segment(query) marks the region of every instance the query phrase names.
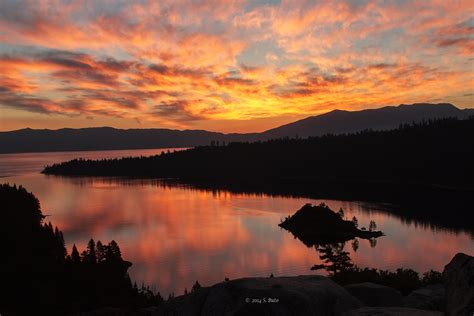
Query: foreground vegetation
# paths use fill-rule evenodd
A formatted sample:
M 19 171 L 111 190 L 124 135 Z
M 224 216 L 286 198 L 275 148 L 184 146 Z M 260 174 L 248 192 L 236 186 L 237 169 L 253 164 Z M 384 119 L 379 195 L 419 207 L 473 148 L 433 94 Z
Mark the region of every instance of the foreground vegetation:
M 327 271 L 331 279 L 340 285 L 344 285 L 367 282 L 370 282 L 391 287 L 400 291 L 403 295 L 407 295 L 414 290 L 429 285 L 438 284 L 443 283 L 442 273 L 433 270 L 426 272 L 422 275 L 412 269 L 406 268 L 399 268 L 394 271 L 376 269 L 367 267 L 362 268 L 353 264 L 348 252 L 344 250 L 345 242 L 316 245 L 315 248 L 323 263 L 313 266 L 310 270 L 318 270 L 323 269 Z
M 414 290 L 429 285 L 438 284 L 443 283 L 442 273 L 437 271 L 431 270 L 421 275 L 417 272 L 411 269 L 403 268 L 399 268 L 394 271 L 384 270 L 380 270 L 373 268 L 362 268 L 355 266 L 348 269 L 341 271 L 330 276 L 332 280 L 341 285 L 355 284 L 356 283 L 370 282 L 391 287 L 400 291 L 403 295 L 407 295 Z
M 131 263 L 122 259 L 120 248 L 115 241 L 105 244 L 91 239 L 81 255 L 74 244 L 71 254 L 67 254 L 63 234 L 57 227 L 53 228 L 52 224 L 44 222 L 45 217 L 42 213 L 38 199 L 23 188 L 2 184 L 0 188 L 0 199 L 2 206 L 3 225 L 0 225 L 0 244 L 3 254 L 0 264 L 1 294 L 0 313 L 5 315 L 16 314 L 23 314 L 33 307 L 37 314 L 61 314 L 92 310 L 102 307 L 119 307 L 125 310 L 159 304 L 162 300 L 161 296 L 144 287 L 138 288 L 132 284 L 127 271 Z

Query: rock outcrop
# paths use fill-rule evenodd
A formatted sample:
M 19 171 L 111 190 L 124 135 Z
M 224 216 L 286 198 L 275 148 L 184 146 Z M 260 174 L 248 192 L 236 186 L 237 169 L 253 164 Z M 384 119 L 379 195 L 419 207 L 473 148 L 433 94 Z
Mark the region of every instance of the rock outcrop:
M 474 311 L 474 258 L 464 254 L 457 254 L 446 267 L 443 273 L 445 284 L 430 285 L 416 290 L 403 298 L 398 291 L 389 287 L 371 283 L 350 284 L 343 288 L 328 278 L 314 275 L 306 276 L 263 278 L 246 278 L 223 282 L 209 287 L 200 288 L 188 294 L 169 300 L 158 306 L 149 308 L 141 311 L 140 315 L 279 315 L 314 315 L 367 316 L 371 315 L 386 316 L 438 316 L 445 315 L 445 309 L 448 316 L 472 316 Z
M 443 284 L 434 284 L 415 290 L 405 297 L 403 299 L 403 306 L 413 308 L 428 310 L 444 311 L 446 308 L 445 296 L 446 294 L 445 288 Z
M 342 287 L 325 277 L 321 276 L 298 276 L 296 277 L 254 278 L 246 278 L 220 283 L 208 288 L 203 288 L 165 303 L 158 310 L 156 315 L 292 315 L 341 315 L 345 312 L 364 305 L 352 296 Z
M 278 225 L 291 232 L 294 236 L 302 241 L 305 245 L 310 246 L 317 244 L 323 244 L 348 241 L 357 237 L 365 239 L 376 238 L 384 235 L 381 231 L 370 231 L 358 229 L 352 221 L 342 219 L 338 214 L 331 210 L 328 206 L 323 204 L 316 206 L 310 204 L 306 204 L 292 216 L 289 216 Z
M 446 296 L 446 307 L 447 315 L 452 316 L 470 316 L 474 315 L 474 257 L 462 253 L 458 253 L 445 268 L 443 272 L 443 276 L 445 280 Z
M 402 296 L 400 292 L 390 287 L 368 282 L 363 283 L 352 284 L 345 286 L 345 289 L 352 295 L 361 301 L 364 305 L 369 306 L 402 306 Z
M 400 307 L 363 307 L 346 312 L 343 316 L 443 316 L 444 313 L 437 311 L 430 311 L 410 308 Z

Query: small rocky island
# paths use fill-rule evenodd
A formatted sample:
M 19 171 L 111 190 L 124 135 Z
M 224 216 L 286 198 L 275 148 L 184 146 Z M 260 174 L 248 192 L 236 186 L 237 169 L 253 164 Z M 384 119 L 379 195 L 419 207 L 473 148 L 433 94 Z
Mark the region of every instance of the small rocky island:
M 357 226 L 356 221 L 345 220 L 341 215 L 331 210 L 325 203 L 315 206 L 308 204 L 304 205 L 301 209 L 291 216 L 286 217 L 279 225 L 281 227 L 291 232 L 295 237 L 299 239 L 308 246 L 312 246 L 318 244 L 338 242 L 342 242 L 356 238 L 369 239 L 383 236 L 383 233 L 380 231 L 360 229 Z

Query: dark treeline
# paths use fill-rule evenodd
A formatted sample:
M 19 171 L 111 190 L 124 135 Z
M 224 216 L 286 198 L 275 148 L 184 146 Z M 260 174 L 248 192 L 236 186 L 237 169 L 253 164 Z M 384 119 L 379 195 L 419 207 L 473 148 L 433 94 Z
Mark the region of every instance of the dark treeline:
M 159 156 L 92 161 L 79 159 L 46 167 L 43 172 L 47 174 L 87 176 L 115 176 L 172 178 L 184 181 L 195 182 L 273 193 L 285 193 L 343 199 L 354 199 L 412 205 L 419 203 L 424 206 L 431 217 L 435 216 L 430 209 L 434 206 L 455 208 L 465 213 L 467 204 L 474 191 L 474 118 L 464 120 L 444 119 L 401 126 L 397 129 L 386 131 L 367 130 L 353 134 L 331 135 L 302 139 L 281 139 L 251 143 L 231 143 L 225 146 L 203 146 L 184 151 L 163 154 Z
M 324 179 L 346 182 L 388 182 L 403 181 L 444 186 L 473 187 L 473 182 L 474 128 L 474 118 L 466 120 L 447 119 L 431 122 L 403 126 L 391 131 L 366 131 L 345 135 L 328 135 L 320 137 L 301 139 L 281 139 L 251 143 L 231 143 L 226 146 L 204 146 L 184 151 L 174 152 L 157 156 L 103 160 L 75 160 L 46 167 L 43 173 L 64 175 L 168 177 L 185 179 L 256 182 L 269 179 Z
M 161 302 L 161 296 L 144 287 L 138 288 L 132 284 L 127 272 L 132 263 L 123 260 L 118 244 L 114 241 L 104 244 L 90 240 L 86 250 L 80 254 L 74 245 L 71 254 L 67 254 L 63 234 L 57 227 L 53 228 L 52 224 L 44 222 L 45 217 L 42 213 L 38 199 L 23 188 L 2 184 L 0 188 L 0 201 L 2 208 L 2 225 L 0 225 L 0 249 L 2 249 L 2 257 L 0 261 L 0 287 L 2 299 L 0 301 L 0 313 L 7 315 L 23 314 L 32 308 L 39 314 L 66 314 L 106 307 L 119 307 L 125 310 L 157 304 Z
M 429 285 L 439 284 L 443 282 L 442 273 L 432 270 L 426 272 L 422 275 L 410 268 L 399 268 L 394 271 L 376 269 L 367 267 L 363 268 L 359 267 L 352 262 L 348 252 L 344 249 L 346 242 L 323 244 L 314 246 L 319 255 L 320 260 L 324 263 L 315 265 L 310 270 L 316 270 L 323 269 L 327 271 L 330 278 L 337 283 L 341 285 L 355 284 L 366 282 L 370 282 L 387 286 L 397 289 L 405 296 L 415 289 Z

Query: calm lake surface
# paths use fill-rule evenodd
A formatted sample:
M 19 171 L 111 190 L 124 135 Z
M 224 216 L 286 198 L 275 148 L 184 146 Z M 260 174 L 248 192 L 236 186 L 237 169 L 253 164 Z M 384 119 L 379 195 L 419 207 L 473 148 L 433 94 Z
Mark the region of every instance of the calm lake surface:
M 385 269 L 412 268 L 422 273 L 432 269 L 441 270 L 457 252 L 474 253 L 474 241 L 472 233 L 448 231 L 404 221 L 385 211 L 378 205 L 368 203 L 281 197 L 252 194 L 236 194 L 224 191 L 206 191 L 184 186 L 170 186 L 158 180 L 136 180 L 93 178 L 71 178 L 43 175 L 39 173 L 44 165 L 76 158 L 108 158 L 159 154 L 162 150 L 126 150 L 114 151 L 9 154 L 0 155 L 0 182 L 21 185 L 36 195 L 41 202 L 43 213 L 49 215 L 46 219 L 63 230 L 69 252 L 74 242 L 81 252 L 90 238 L 107 242 L 113 239 L 117 241 L 125 259 L 134 262 L 129 274 L 135 282 L 152 285 L 166 297 L 171 292 L 182 294 L 185 287 L 189 290 L 197 279 L 203 286 L 223 281 L 226 276 L 231 279 L 248 276 L 291 275 L 322 273 L 310 271 L 310 267 L 321 262 L 315 248 L 309 248 L 290 234 L 277 226 L 281 218 L 293 213 L 306 203 L 318 204 L 323 201 L 334 210 L 343 208 L 347 218 L 357 217 L 361 226 L 368 226 L 370 219 L 387 235 L 377 239 L 375 247 L 367 240 L 359 240 L 359 248 L 354 252 L 349 241 L 345 247 L 356 265 Z

